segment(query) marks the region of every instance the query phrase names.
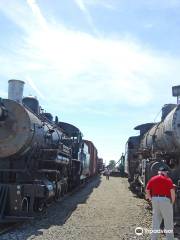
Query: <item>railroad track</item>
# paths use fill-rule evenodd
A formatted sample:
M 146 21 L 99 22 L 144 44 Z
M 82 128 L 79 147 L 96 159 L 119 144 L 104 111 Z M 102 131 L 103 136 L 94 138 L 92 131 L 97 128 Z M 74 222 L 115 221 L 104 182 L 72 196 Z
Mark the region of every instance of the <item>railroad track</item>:
M 0 224 L 0 236 L 11 231 L 11 230 L 15 230 L 15 229 L 20 226 L 25 222 L 19 222 L 15 223 L 6 223 Z M 87 184 L 91 182 L 94 178 L 95 177 L 88 179 L 87 182 L 83 183 L 82 183 L 77 187 L 72 190 L 72 191 L 67 193 L 62 197 L 61 198 L 57 203 L 57 204 L 64 201 L 65 200 L 69 197 L 77 192 L 81 189 Z M 41 217 L 43 218 L 43 214 Z M 47 210 L 48 212 L 48 207 Z M 38 219 L 38 216 L 37 217 Z M 67 217 L 68 219 L 68 216 Z M 27 221 L 28 223 L 28 220 Z
M 0 236 L 12 230 L 18 228 L 16 227 L 20 226 L 20 223 L 3 223 L 5 224 L 0 224 Z

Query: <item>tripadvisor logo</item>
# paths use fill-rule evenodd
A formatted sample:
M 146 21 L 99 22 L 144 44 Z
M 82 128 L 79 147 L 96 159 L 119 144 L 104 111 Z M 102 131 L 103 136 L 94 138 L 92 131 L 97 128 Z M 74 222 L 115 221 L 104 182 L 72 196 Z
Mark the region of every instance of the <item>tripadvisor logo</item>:
M 143 228 L 139 227 L 138 226 L 135 230 L 135 234 L 138 236 L 144 235 L 143 234 Z

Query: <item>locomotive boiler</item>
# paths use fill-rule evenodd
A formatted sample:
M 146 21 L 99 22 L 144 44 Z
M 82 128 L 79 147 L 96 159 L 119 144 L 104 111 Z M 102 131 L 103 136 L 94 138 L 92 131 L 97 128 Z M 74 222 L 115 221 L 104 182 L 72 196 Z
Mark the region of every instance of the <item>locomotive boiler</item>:
M 157 174 L 160 166 L 163 166 L 169 169 L 169 175 L 172 179 L 176 187 L 176 202 L 174 208 L 174 216 L 176 220 L 180 220 L 180 104 L 165 104 L 162 109 L 162 114 L 161 121 L 157 123 L 148 123 L 137 126 L 135 129 L 140 131 L 140 134 L 137 136 L 133 136 L 129 138 L 126 145 L 125 166 L 125 170 L 128 175 L 128 178 L 130 185 L 131 190 L 136 193 L 141 197 L 144 196 L 145 190 L 146 185 L 148 180 L 153 176 Z
M 43 212 L 48 205 L 54 200 L 58 201 L 67 191 L 80 183 L 81 175 L 83 171 L 82 159 L 78 156 L 84 151 L 84 147 L 82 139 L 82 134 L 79 129 L 72 125 L 64 122 L 59 122 L 57 116 L 54 122 L 52 115 L 41 110 L 38 100 L 32 96 L 28 97 L 22 98 L 24 82 L 17 80 L 9 80 L 9 90 L 8 99 L 0 99 L 0 222 L 8 222 L 33 218 L 36 213 Z

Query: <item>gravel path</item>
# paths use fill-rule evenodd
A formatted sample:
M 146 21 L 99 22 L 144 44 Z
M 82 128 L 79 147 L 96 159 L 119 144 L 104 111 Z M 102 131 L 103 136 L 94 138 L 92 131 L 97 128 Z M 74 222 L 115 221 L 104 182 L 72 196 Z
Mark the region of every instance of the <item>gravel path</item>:
M 151 213 L 146 209 L 147 203 L 142 199 L 136 198 L 128 189 L 127 178 L 116 178 L 110 177 L 109 181 L 104 178 L 106 177 L 97 177 L 78 192 L 67 198 L 60 203 L 54 205 L 48 209 L 48 213 L 44 219 L 38 220 L 25 224 L 18 229 L 2 236 L 0 236 L 0 239 L 5 240 L 28 240 L 32 239 L 37 240 L 100 240 L 139 239 L 150 239 L 149 233 L 139 237 L 135 234 L 135 228 L 140 227 L 150 229 L 151 225 Z

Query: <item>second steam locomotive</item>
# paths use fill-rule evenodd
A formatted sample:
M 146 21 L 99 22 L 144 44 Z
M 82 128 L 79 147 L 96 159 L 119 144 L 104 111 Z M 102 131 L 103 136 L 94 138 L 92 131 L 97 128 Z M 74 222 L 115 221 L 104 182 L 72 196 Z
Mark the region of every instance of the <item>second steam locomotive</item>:
M 58 201 L 67 191 L 73 188 L 88 177 L 96 174 L 98 162 L 97 151 L 94 145 L 91 141 L 83 140 L 81 131 L 76 127 L 68 123 L 60 122 L 57 116 L 53 122 L 53 116 L 49 113 L 41 111 L 38 100 L 32 96 L 23 98 L 22 99 L 24 82 L 17 80 L 9 80 L 9 94 L 8 99 L 0 99 L 0 222 L 7 222 L 33 218 L 36 213 L 41 212 L 54 200 Z
M 140 134 L 137 136 L 133 136 L 128 139 L 126 147 L 125 162 L 125 170 L 128 175 L 128 178 L 130 185 L 131 190 L 138 194 L 140 196 L 144 196 L 145 188 L 148 181 L 151 177 L 157 174 L 160 166 L 166 167 L 166 169 L 169 169 L 169 175 L 173 181 L 176 186 L 176 202 L 174 208 L 174 217 L 176 220 L 180 220 L 180 156 L 180 104 L 166 104 L 162 109 L 162 114 L 161 121 L 157 123 L 146 123 L 135 127 L 135 130 L 139 130 Z M 175 93 L 179 88 L 179 86 L 172 88 Z M 176 92 L 173 96 L 178 96 Z

